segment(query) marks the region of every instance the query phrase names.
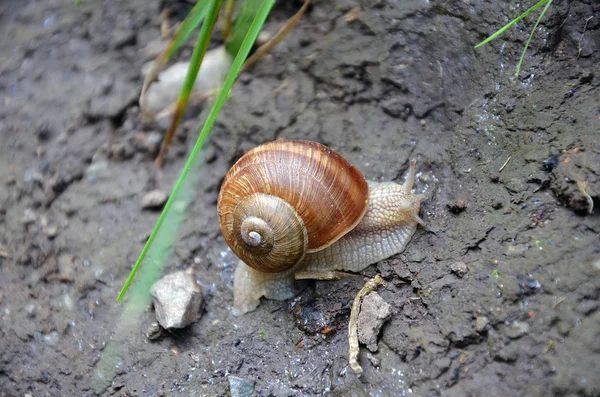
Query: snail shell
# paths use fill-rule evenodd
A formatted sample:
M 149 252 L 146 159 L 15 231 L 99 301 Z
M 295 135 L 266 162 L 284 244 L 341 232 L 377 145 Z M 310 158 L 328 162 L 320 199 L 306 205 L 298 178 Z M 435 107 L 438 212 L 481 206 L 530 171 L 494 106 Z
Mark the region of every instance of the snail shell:
M 321 144 L 309 141 L 281 139 L 258 146 L 242 156 L 226 175 L 219 194 L 218 205 L 219 221 L 224 238 L 234 253 L 245 263 L 256 270 L 267 273 L 284 272 L 303 260 L 306 254 L 319 251 L 331 245 L 350 231 L 360 222 L 368 208 L 369 186 L 362 173 L 340 154 Z

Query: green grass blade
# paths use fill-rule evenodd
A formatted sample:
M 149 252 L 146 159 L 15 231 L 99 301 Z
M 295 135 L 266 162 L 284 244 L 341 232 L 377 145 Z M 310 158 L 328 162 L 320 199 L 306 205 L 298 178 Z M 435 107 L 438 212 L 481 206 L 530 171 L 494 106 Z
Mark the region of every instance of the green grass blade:
M 139 319 L 151 303 L 151 298 L 148 292 L 152 284 L 159 279 L 172 252 L 172 248 L 177 240 L 180 228 L 186 218 L 186 209 L 196 196 L 198 182 L 202 180 L 201 171 L 206 159 L 206 150 L 202 150 L 193 168 L 178 194 L 172 208 L 158 232 L 155 242 L 149 249 L 144 261 L 144 270 L 138 274 L 134 288 L 129 291 L 128 300 L 113 327 L 114 331 L 112 336 L 102 351 L 102 356 L 95 365 L 90 385 L 97 395 L 101 395 L 110 385 L 122 363 L 126 361 L 130 353 L 128 349 L 131 331 L 139 328 Z
M 186 95 L 188 99 L 201 63 L 209 44 L 211 35 L 223 0 L 213 0 L 208 2 L 209 6 L 206 20 L 201 29 L 197 44 L 194 50 L 190 64 L 182 90 L 179 98 Z M 124 296 L 140 266 L 149 248 L 156 237 L 156 235 L 166 216 L 171 205 L 174 200 L 172 200 L 181 187 L 178 183 L 175 187 L 173 193 L 167 202 L 152 232 L 122 289 L 118 297 L 119 304 Z
M 225 43 L 225 47 L 227 52 L 234 57 L 238 52 L 247 33 L 255 17 L 262 2 L 261 0 L 244 0 L 240 5 L 239 10 L 233 22 L 231 35 Z
M 187 40 L 193 31 L 202 23 L 208 12 L 210 1 L 203 0 L 197 3 L 183 21 L 174 34 L 169 44 L 160 56 L 166 63 Z
M 223 0 L 214 0 L 210 3 L 210 7 L 207 13 L 206 20 L 201 29 L 198 39 L 191 57 L 189 66 L 182 88 L 179 95 L 178 102 L 184 102 L 184 109 L 191 92 L 201 64 L 210 43 L 211 35 L 219 13 Z
M 214 3 L 210 0 L 202 0 L 196 4 L 174 34 L 166 49 L 161 52 L 154 60 L 149 71 L 145 77 L 143 83 L 139 101 L 141 109 L 143 113 L 147 112 L 146 106 L 147 106 L 145 95 L 151 83 L 156 79 L 163 67 L 175 53 L 187 40 L 192 31 L 204 21 L 208 12 L 210 4 Z
M 520 72 L 521 66 L 525 56 L 526 52 L 536 30 L 541 20 L 549 8 L 553 0 L 549 0 L 539 16 L 532 30 L 524 48 L 517 66 L 515 75 L 518 76 Z
M 478 48 L 486 44 L 495 39 L 509 29 L 515 24 L 535 10 L 551 0 L 541 0 L 529 9 L 523 13 L 506 25 L 493 34 L 483 41 L 477 44 L 474 48 Z
M 210 40 L 223 0 L 213 0 L 207 13 L 206 19 L 202 27 L 191 57 L 187 72 L 177 100 L 175 109 L 171 123 L 163 139 L 160 151 L 156 160 L 157 165 L 162 165 L 167 150 L 171 142 L 185 110 L 203 59 L 208 47 Z
M 119 294 L 117 301 L 121 303 L 138 270 L 163 223 L 185 180 L 189 172 L 193 167 L 196 159 L 229 93 L 239 74 L 244 62 L 248 55 L 270 11 L 274 4 L 274 0 L 265 0 L 262 4 L 252 24 L 228 73 L 222 88 L 215 102 L 203 127 L 194 147 L 166 204 L 153 230 L 129 276 Z

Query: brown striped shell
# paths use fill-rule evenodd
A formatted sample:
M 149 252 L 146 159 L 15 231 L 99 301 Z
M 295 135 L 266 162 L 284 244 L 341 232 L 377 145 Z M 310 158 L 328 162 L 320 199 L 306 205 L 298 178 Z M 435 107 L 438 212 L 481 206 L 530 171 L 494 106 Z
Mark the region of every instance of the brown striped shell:
M 261 145 L 249 151 L 237 161 L 227 174 L 221 187 L 218 202 L 219 221 L 223 235 L 233 252 L 249 266 L 266 273 L 275 273 L 287 270 L 302 260 L 305 254 L 326 248 L 350 231 L 360 222 L 368 207 L 368 185 L 363 175 L 340 154 L 319 143 L 307 141 L 281 139 Z

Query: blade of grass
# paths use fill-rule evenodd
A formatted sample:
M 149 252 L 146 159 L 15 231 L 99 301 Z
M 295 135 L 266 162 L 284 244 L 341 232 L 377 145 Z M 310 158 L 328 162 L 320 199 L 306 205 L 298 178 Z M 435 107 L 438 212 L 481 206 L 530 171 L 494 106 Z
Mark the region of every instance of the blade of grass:
M 483 41 L 477 44 L 474 48 L 478 48 L 486 44 L 495 39 L 509 29 L 515 24 L 535 10 L 545 4 L 551 0 L 541 0 L 533 6 L 506 25 L 493 34 Z
M 210 38 L 218 16 L 223 0 L 213 0 L 207 13 L 206 19 L 202 27 L 189 64 L 185 79 L 178 98 L 173 118 L 161 145 L 160 151 L 156 159 L 156 164 L 161 167 L 168 147 L 180 122 L 188 102 L 189 96 L 192 90 L 201 64 L 210 42 Z
M 202 180 L 201 170 L 206 158 L 206 150 L 202 150 L 195 164 L 178 194 L 172 208 L 158 232 L 155 242 L 149 249 L 145 261 L 146 266 L 136 280 L 135 288 L 131 290 L 128 296 L 128 300 L 114 325 L 113 335 L 104 348 L 100 359 L 95 365 L 90 384 L 97 395 L 101 395 L 110 385 L 115 376 L 117 371 L 131 354 L 127 351 L 130 345 L 128 341 L 132 330 L 139 329 L 139 318 L 147 309 L 152 301 L 148 292 L 154 282 L 159 279 L 168 260 L 178 236 L 180 228 L 186 218 L 186 208 L 194 200 L 197 186 Z
M 521 66 L 525 56 L 526 52 L 536 30 L 541 20 L 549 8 L 552 3 L 553 0 L 549 0 L 539 16 L 530 34 L 523 51 L 517 66 L 515 75 L 518 76 L 520 72 Z
M 117 299 L 120 304 L 126 293 L 142 263 L 150 246 L 151 246 L 182 186 L 191 168 L 192 169 L 199 152 L 207 138 L 227 97 L 240 72 L 243 65 L 270 11 L 274 4 L 274 0 L 264 0 L 240 48 L 228 73 L 222 88 L 215 102 L 203 127 L 194 147 L 166 204 L 153 230 L 129 276 L 119 294 Z
M 221 4 L 223 0 L 208 0 L 207 18 L 201 29 L 198 40 L 196 44 L 188 72 L 186 76 L 186 80 L 182 91 L 187 88 L 189 93 L 194 82 L 195 76 L 190 76 L 193 68 L 192 63 L 197 64 L 196 72 L 205 53 L 208 46 L 214 25 L 216 21 Z M 133 268 L 119 296 L 118 301 L 121 302 L 125 292 L 131 283 L 139 267 L 149 248 L 156 236 L 157 228 L 155 227 L 144 247 L 141 254 Z M 163 223 L 167 212 L 163 210 L 157 222 L 158 228 Z M 170 206 L 172 202 L 170 197 L 166 204 Z M 191 78 L 191 85 L 188 84 Z M 176 186 L 178 191 L 180 186 Z M 165 209 L 169 209 L 166 205 Z
M 238 53 L 242 43 L 245 38 L 263 0 L 244 0 L 240 5 L 237 14 L 232 23 L 232 30 L 230 35 L 224 45 L 227 52 L 229 54 L 233 57 Z
M 172 39 L 167 47 L 160 56 L 167 63 L 170 59 L 187 40 L 193 31 L 202 23 L 208 12 L 210 1 L 199 1 L 192 9 L 177 29 L 174 34 Z
M 192 9 L 188 15 L 174 33 L 173 37 L 166 48 L 153 62 L 150 70 L 145 77 L 142 88 L 139 101 L 143 111 L 146 107 L 145 96 L 149 86 L 156 78 L 165 63 L 169 61 L 176 52 L 187 40 L 191 34 L 202 22 L 205 18 L 211 1 L 199 1 Z

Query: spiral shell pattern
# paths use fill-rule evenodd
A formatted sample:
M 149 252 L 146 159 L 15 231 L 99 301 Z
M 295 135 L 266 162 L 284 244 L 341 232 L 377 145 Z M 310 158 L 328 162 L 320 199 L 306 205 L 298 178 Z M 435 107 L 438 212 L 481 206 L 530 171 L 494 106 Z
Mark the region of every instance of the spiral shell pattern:
M 355 227 L 365 214 L 368 205 L 369 189 L 364 176 L 340 154 L 319 143 L 306 141 L 281 139 L 258 146 L 241 157 L 226 175 L 220 191 L 218 203 L 219 222 L 225 239 L 235 254 L 249 266 L 257 270 L 271 273 L 285 271 L 301 260 L 306 253 L 319 251 L 332 244 Z M 267 195 L 275 198 L 274 202 L 264 203 Z M 266 216 L 267 209 L 275 212 Z

